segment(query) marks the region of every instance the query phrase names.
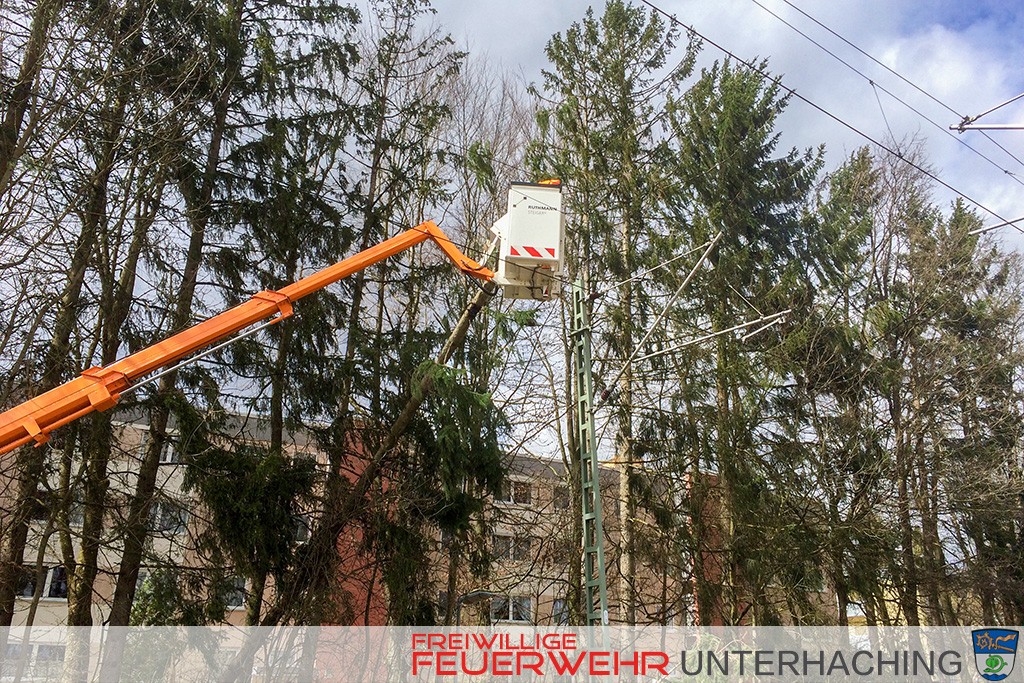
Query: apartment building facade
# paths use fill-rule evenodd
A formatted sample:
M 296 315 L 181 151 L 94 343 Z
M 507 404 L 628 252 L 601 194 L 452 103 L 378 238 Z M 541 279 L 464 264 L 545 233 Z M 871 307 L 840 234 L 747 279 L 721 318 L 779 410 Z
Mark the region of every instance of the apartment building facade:
M 452 540 L 438 533 L 430 561 L 437 592 L 437 622 L 449 624 L 531 624 L 552 626 L 569 623 L 571 598 L 580 581 L 580 501 L 572 497 L 571 475 L 562 459 L 518 452 L 508 458 L 506 482 L 501 494 L 488 501 L 474 542 L 482 544 L 491 558 L 486 571 L 473 573 L 451 545 Z M 637 514 L 634 546 L 635 572 L 624 578 L 621 566 L 622 551 L 618 468 L 606 463 L 601 470 L 610 621 L 622 621 L 624 594 L 632 593 L 639 622 L 681 625 L 718 622 L 715 618 L 701 618 L 701 607 L 694 598 L 694 569 L 699 566 L 707 581 L 718 581 L 722 574 L 717 551 L 706 544 L 697 565 L 687 545 L 670 530 L 661 529 L 648 513 Z M 152 568 L 168 566 L 200 576 L 211 569 L 201 549 L 207 515 L 184 485 L 184 468 L 173 427 L 170 440 L 161 453 L 156 495 L 152 502 L 145 562 L 140 575 L 140 586 L 145 584 Z M 68 541 L 74 546 L 81 523 L 81 507 L 72 506 L 65 529 L 55 528 L 47 506 L 57 483 L 52 472 L 50 481 L 41 483 L 37 498 L 38 508 L 31 525 L 24 577 L 17 600 L 14 624 L 61 624 L 66 618 L 68 583 L 62 560 Z M 338 594 L 349 607 L 343 621 L 353 624 L 382 625 L 388 622 L 387 595 L 357 530 L 337 540 L 341 564 L 338 580 Z M 149 429 L 141 414 L 122 413 L 117 421 L 110 470 L 111 498 L 126 501 L 133 490 Z M 122 512 L 114 507 L 104 533 L 93 605 L 93 623 L 106 621 L 122 548 L 117 536 L 123 524 Z M 268 441 L 267 423 L 259 417 L 230 416 L 226 423 L 233 440 L 257 445 Z M 248 586 L 226 568 L 230 586 L 223 598 L 227 623 L 242 624 Z M 322 467 L 327 461 L 310 437 L 300 433 L 287 436 L 290 457 L 315 459 Z M 296 542 L 303 543 L 312 519 L 296 519 Z M 665 484 L 667 496 L 686 496 L 685 483 Z M 716 508 L 708 507 L 705 529 L 715 529 Z M 358 459 L 347 476 L 353 479 L 359 475 Z M 704 604 L 706 614 L 717 611 Z

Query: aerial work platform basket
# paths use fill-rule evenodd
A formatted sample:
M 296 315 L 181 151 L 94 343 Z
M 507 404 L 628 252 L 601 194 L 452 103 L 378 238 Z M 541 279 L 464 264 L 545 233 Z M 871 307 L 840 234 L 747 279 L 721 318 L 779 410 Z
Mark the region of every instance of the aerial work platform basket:
M 491 227 L 499 239 L 499 260 L 494 282 L 502 287 L 505 298 L 521 299 L 550 300 L 560 293 L 563 255 L 564 217 L 561 208 L 561 187 L 558 181 L 547 181 L 540 183 L 513 183 L 509 191 L 508 212 Z

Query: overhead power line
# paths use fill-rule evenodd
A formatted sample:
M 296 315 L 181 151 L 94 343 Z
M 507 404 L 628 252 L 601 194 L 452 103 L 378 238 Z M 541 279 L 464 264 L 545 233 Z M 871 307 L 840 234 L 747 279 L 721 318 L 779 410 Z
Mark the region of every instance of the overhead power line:
M 861 54 L 940 106 L 957 116 L 962 118 L 962 114 L 915 83 L 890 67 L 805 11 L 788 0 L 781 0 L 787 5 Z M 1024 165 L 1024 161 L 987 134 L 982 133 L 990 142 L 1020 164 Z
M 1002 221 L 1008 220 L 998 213 L 936 175 L 925 167 L 902 155 L 896 150 L 878 140 L 782 82 L 781 77 L 773 77 L 767 71 L 751 61 L 742 57 L 688 25 L 648 0 L 639 0 L 644 4 L 676 25 L 686 30 L 758 74 L 784 91 L 878 147 L 892 155 L 940 185 L 987 213 Z
M 879 84 L 862 71 L 792 24 L 758 0 L 750 0 L 757 6 L 862 78 L 872 87 L 890 137 L 896 142 L 895 138 L 878 94 L 880 90 L 943 133 L 975 154 L 1008 176 L 1020 185 L 1024 186 L 1024 182 L 1012 172 L 999 164 L 991 158 L 952 133 L 945 127 L 888 89 Z M 923 89 L 915 85 L 904 77 L 898 76 L 903 80 L 911 85 L 920 92 L 925 93 Z M 866 52 L 857 48 L 861 53 L 871 57 Z M 840 34 L 827 29 L 835 35 Z M 872 61 L 879 62 L 872 57 Z M 801 12 L 806 16 L 811 16 Z
M 1000 104 L 995 106 L 984 112 L 973 117 L 973 121 L 992 112 L 1024 97 L 1024 92 Z

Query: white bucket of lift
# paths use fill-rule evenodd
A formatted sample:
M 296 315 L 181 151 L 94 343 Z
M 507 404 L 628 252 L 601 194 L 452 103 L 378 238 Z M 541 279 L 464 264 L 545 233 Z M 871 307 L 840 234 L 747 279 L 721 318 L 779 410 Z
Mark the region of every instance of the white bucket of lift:
M 561 187 L 556 184 L 513 183 L 509 191 L 508 211 L 492 228 L 500 240 L 498 268 L 493 282 L 502 286 L 505 298 L 547 300 L 559 295 L 563 255 L 564 217 L 561 208 Z

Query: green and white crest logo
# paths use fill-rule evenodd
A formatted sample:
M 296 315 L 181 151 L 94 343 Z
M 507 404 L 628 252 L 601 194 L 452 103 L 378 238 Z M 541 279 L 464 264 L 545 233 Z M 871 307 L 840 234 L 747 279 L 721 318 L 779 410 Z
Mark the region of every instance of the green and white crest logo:
M 972 639 L 975 656 L 976 667 L 982 678 L 988 681 L 1000 681 L 1006 678 L 1013 669 L 1019 635 L 1019 631 L 1006 629 L 981 629 L 972 631 Z

